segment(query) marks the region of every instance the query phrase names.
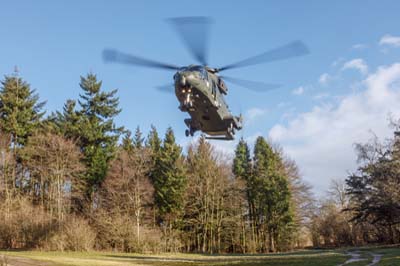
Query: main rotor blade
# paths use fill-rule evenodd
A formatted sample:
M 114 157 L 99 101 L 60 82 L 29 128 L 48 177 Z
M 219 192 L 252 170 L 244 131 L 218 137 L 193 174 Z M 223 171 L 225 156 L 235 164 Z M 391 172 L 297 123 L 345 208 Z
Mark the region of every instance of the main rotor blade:
M 107 49 L 103 51 L 103 58 L 105 62 L 121 63 L 124 64 L 135 65 L 147 67 L 157 68 L 164 69 L 177 70 L 181 67 L 174 65 L 170 64 L 156 61 L 124 53 L 111 49 Z
M 279 88 L 282 86 L 278 84 L 265 83 L 256 81 L 254 81 L 239 79 L 227 76 L 221 76 L 222 79 L 228 82 L 238 85 L 247 89 L 252 90 L 258 92 L 263 92 Z
M 207 17 L 179 17 L 177 18 L 171 18 L 167 20 L 169 21 L 180 36 L 187 48 L 191 53 L 194 58 L 203 65 L 207 65 L 208 45 L 210 26 L 212 23 L 211 19 Z
M 174 84 L 171 83 L 171 84 L 162 85 L 158 86 L 156 86 L 156 89 L 161 92 L 166 93 L 173 94 L 174 92 Z
M 230 69 L 248 66 L 268 62 L 286 59 L 299 56 L 305 55 L 309 53 L 309 51 L 305 44 L 300 41 L 293 41 L 293 42 L 271 50 L 261 54 L 227 65 L 222 67 L 217 70 L 222 71 Z

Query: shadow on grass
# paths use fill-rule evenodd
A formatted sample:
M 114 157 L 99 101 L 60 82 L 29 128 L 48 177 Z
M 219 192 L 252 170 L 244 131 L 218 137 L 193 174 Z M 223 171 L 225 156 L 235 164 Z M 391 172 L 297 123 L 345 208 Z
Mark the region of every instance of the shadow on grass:
M 342 254 L 340 253 L 332 252 L 332 250 L 300 250 L 298 251 L 281 253 L 267 254 L 205 254 L 201 253 L 187 254 L 181 257 L 179 255 L 176 257 L 165 257 L 158 255 L 151 256 L 107 254 L 105 256 L 109 258 L 134 260 L 147 264 L 158 264 L 162 262 L 165 265 L 187 265 L 189 262 L 191 266 L 200 265 L 208 265 L 211 263 L 214 265 L 224 264 L 229 263 L 243 266 L 250 265 L 336 265 L 334 264 L 321 264 L 335 261 L 335 263 Z M 191 258 L 183 257 L 193 255 Z

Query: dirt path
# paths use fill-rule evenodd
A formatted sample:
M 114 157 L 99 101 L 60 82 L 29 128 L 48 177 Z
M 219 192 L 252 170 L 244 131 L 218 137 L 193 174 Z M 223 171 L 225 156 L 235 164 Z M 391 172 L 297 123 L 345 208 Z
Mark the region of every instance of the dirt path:
M 361 253 L 360 255 L 359 251 L 354 251 L 346 253 L 352 257 L 350 258 L 342 264 L 337 265 L 340 266 L 341 266 L 354 262 L 367 260 L 365 258 L 361 258 Z M 373 266 L 378 265 L 382 257 L 383 256 L 379 254 L 367 253 L 370 254 L 372 257 L 373 255 L 373 261 L 369 264 L 365 266 Z
M 371 263 L 366 266 L 371 266 L 378 265 L 379 261 L 381 260 L 382 256 L 381 254 L 375 254 L 371 253 L 372 257 L 373 255 L 373 259 L 372 263 Z
M 351 255 L 351 258 L 350 258 L 342 264 L 337 265 L 340 266 L 341 266 L 354 262 L 366 260 L 367 259 L 361 258 L 361 254 L 357 253 L 360 251 L 352 251 L 354 252 L 349 252 L 346 254 Z

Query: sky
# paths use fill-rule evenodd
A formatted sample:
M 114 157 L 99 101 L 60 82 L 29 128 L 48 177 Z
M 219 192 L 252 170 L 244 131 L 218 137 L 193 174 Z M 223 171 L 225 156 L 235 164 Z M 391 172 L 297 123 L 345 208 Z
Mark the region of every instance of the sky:
M 167 127 L 173 127 L 179 144 L 186 146 L 192 141 L 184 136 L 186 114 L 179 111 L 175 95 L 158 92 L 155 87 L 172 83 L 173 72 L 104 63 L 101 56 L 103 49 L 109 48 L 183 66 L 196 63 L 165 19 L 184 16 L 205 16 L 213 18 L 213 22 L 209 47 L 210 66 L 218 67 L 265 51 L 295 40 L 302 40 L 312 53 L 303 57 L 233 70 L 225 73 L 235 77 L 284 85 L 277 90 L 264 93 L 257 93 L 229 84 L 228 102 L 233 113 L 243 113 L 245 120 L 244 129 L 236 135 L 245 138 L 251 147 L 258 136 L 263 136 L 282 147 L 287 155 L 296 161 L 305 181 L 312 185 L 316 194 L 321 195 L 328 189 L 331 179 L 343 179 L 358 168 L 353 144 L 366 142 L 375 135 L 383 140 L 391 136 L 393 130 L 388 126 L 390 118 L 400 119 L 400 20 L 398 13 L 400 2 L 387 0 L 377 1 L 360 0 L 346 1 L 226 1 L 151 1 L 93 1 L 2 1 L 0 16 L 0 76 L 12 74 L 16 65 L 20 74 L 45 101 L 47 114 L 61 109 L 67 99 L 76 99 L 80 94 L 79 78 L 92 71 L 101 80 L 105 91 L 117 88 L 122 111 L 115 122 L 133 131 L 138 125 L 146 135 L 153 123 L 163 135 Z M 213 142 L 215 149 L 232 155 L 237 142 Z

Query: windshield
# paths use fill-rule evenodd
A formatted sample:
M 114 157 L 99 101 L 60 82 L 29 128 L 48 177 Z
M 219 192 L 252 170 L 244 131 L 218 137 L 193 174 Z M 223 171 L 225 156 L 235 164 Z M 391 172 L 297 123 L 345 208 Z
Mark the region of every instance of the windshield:
M 200 77 L 203 79 L 207 79 L 207 70 L 202 66 L 194 65 L 196 66 L 193 66 L 183 67 L 179 69 L 179 72 L 194 71 L 198 72 L 200 73 Z

